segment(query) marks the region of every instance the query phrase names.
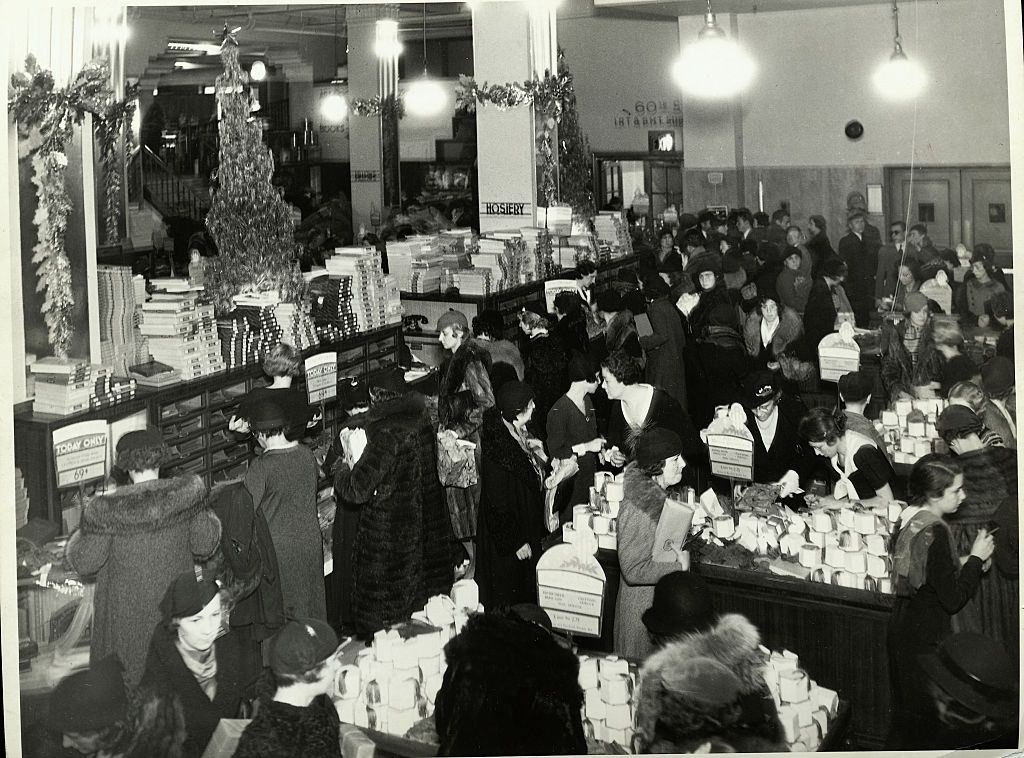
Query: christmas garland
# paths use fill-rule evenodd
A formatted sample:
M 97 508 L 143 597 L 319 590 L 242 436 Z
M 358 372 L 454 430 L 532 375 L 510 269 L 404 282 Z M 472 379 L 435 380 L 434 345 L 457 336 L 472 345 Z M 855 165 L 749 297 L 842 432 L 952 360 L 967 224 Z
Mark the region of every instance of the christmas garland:
M 364 117 L 377 117 L 383 115 L 389 108 L 394 108 L 396 115 L 400 120 L 404 115 L 405 111 L 403 97 L 391 95 L 383 98 L 378 95 L 371 98 L 358 98 L 350 101 L 350 107 L 353 114 Z
M 80 125 L 87 113 L 94 114 L 100 140 L 105 186 L 104 221 L 106 241 L 116 237 L 121 212 L 117 200 L 120 189 L 120 172 L 117 163 L 116 144 L 122 126 L 129 121 L 134 109 L 134 90 L 121 102 L 114 102 L 109 83 L 109 67 L 105 61 L 97 60 L 86 65 L 66 88 L 56 88 L 52 73 L 42 69 L 31 54 L 26 60 L 25 72 L 14 73 L 11 78 L 8 112 L 17 122 L 28 154 L 32 154 L 33 182 L 37 189 L 38 206 L 34 218 L 38 239 L 32 258 L 39 280 L 37 291 L 45 292 L 42 311 L 48 330 L 48 340 L 56 356 L 68 357 L 73 335 L 72 313 L 74 304 L 71 282 L 71 268 L 65 245 L 67 222 L 72 206 L 66 187 L 67 145 L 72 138 L 74 126 Z

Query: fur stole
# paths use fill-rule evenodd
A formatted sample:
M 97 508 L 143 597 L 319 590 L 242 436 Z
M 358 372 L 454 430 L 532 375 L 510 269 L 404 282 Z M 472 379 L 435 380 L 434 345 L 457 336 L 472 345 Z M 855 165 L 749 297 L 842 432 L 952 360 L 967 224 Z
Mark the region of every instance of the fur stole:
M 538 490 L 542 484 L 526 453 L 510 433 L 497 409 L 493 408 L 484 412 L 482 432 L 482 456 L 508 472 L 510 476 L 528 486 L 531 481 Z
M 172 526 L 186 523 L 207 507 L 207 486 L 197 474 L 122 486 L 113 492 L 96 496 L 88 504 L 82 516 L 82 526 L 87 532 L 97 534 L 135 534 L 151 532 Z
M 419 392 L 411 391 L 399 396 L 374 405 L 371 409 L 357 420 L 354 426 L 369 428 L 388 422 L 400 425 L 404 428 L 411 430 L 417 429 L 427 413 L 426 403 L 424 398 Z
M 649 476 L 644 473 L 635 462 L 631 462 L 625 467 L 623 479 L 623 486 L 625 498 L 629 501 L 631 506 L 645 514 L 655 522 L 659 521 L 665 500 L 669 493 L 661 487 Z
M 784 377 L 790 380 L 803 381 L 809 378 L 814 370 L 813 364 L 799 359 L 791 351 L 794 342 L 802 337 L 804 331 L 802 319 L 793 308 L 780 305 L 780 323 L 771 340 L 772 352 L 779 364 Z M 761 312 L 759 307 L 752 310 L 744 322 L 743 336 L 748 354 L 756 358 L 761 351 Z
M 466 386 L 467 380 L 467 372 L 471 363 L 475 362 L 481 364 L 484 370 L 482 375 L 487 376 L 491 366 L 491 357 L 489 352 L 481 347 L 475 340 L 469 339 L 458 348 L 453 355 L 442 364 L 439 374 L 438 395 L 438 418 L 442 426 L 449 428 L 466 423 L 476 406 L 475 396 L 470 388 Z

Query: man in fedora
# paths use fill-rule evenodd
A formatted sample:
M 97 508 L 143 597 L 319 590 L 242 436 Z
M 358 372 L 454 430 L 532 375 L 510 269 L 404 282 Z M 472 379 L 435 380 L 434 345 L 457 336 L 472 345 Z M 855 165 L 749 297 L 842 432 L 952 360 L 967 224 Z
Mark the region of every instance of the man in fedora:
M 877 271 L 879 244 L 866 234 L 866 213 L 857 207 L 848 213 L 848 225 L 849 231 L 839 242 L 838 255 L 847 265 L 849 270 L 846 288 L 853 310 L 857 327 L 869 328 L 870 315 L 874 305 L 874 278 Z

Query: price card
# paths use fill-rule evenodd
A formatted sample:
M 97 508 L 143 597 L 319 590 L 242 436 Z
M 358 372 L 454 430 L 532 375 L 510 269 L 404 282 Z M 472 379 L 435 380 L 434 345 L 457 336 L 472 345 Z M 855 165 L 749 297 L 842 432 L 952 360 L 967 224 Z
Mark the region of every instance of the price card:
M 549 614 L 553 627 L 571 633 L 597 637 L 601 634 L 603 602 L 606 582 L 605 572 L 593 555 L 582 555 L 575 545 L 564 544 L 551 547 L 539 559 L 536 571 L 538 586 L 538 604 Z
M 322 403 L 337 396 L 337 352 L 323 352 L 306 359 L 304 367 L 308 400 L 309 405 Z
M 707 440 L 712 473 L 721 476 L 729 478 L 748 481 L 752 479 L 753 459 L 753 441 L 739 436 L 727 434 L 714 434 L 708 433 Z
M 76 423 L 56 430 L 52 434 L 55 470 L 58 488 L 77 486 L 103 479 L 106 475 L 108 440 L 108 426 L 106 421 L 95 420 Z

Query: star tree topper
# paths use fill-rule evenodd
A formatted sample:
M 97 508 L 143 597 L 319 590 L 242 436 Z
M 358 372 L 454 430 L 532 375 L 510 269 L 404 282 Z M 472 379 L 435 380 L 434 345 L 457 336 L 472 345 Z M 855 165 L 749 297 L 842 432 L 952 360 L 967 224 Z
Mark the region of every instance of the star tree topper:
M 238 46 L 237 34 L 242 28 L 240 25 L 230 29 L 226 21 L 223 28 L 220 32 L 215 31 L 214 33 L 220 43 L 222 49 L 229 45 Z

